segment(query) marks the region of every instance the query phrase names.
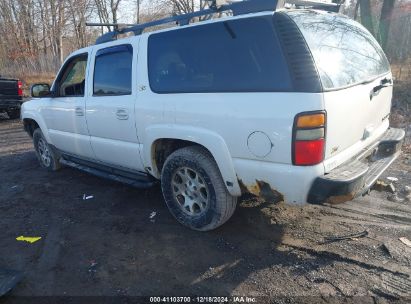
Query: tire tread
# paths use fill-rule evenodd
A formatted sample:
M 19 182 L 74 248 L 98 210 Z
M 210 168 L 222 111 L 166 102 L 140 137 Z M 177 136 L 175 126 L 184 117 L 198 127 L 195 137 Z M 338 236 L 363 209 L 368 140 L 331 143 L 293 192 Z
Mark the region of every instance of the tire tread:
M 211 154 L 203 148 L 199 146 L 189 146 L 176 151 L 169 156 L 166 161 L 163 168 L 162 176 L 164 176 L 164 170 L 167 170 L 168 164 L 177 158 L 196 160 L 201 164 L 203 168 L 208 174 L 210 178 L 213 182 L 214 190 L 216 194 L 216 198 L 219 203 L 216 204 L 216 212 L 219 216 L 213 217 L 212 222 L 207 225 L 195 230 L 204 231 L 209 231 L 217 228 L 229 220 L 235 211 L 237 203 L 237 197 L 231 196 L 226 187 L 217 164 Z M 188 226 L 188 223 L 182 223 Z

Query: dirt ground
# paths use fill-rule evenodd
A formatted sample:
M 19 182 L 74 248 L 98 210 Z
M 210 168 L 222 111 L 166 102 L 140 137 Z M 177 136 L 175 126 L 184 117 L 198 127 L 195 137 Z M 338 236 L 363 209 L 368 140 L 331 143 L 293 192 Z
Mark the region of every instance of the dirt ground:
M 0 299 L 0 304 L 14 301 L 10 296 L 143 296 L 163 295 L 172 296 L 192 295 L 215 296 L 241 295 L 248 296 L 291 297 L 299 296 L 316 297 L 318 302 L 329 302 L 337 296 L 362 296 L 362 302 L 383 303 L 399 299 L 404 302 L 411 301 L 411 248 L 401 242 L 400 237 L 411 239 L 411 202 L 405 186 L 411 186 L 411 154 L 404 154 L 383 177 L 396 177 L 396 196 L 385 192 L 372 191 L 370 195 L 339 205 L 295 207 L 258 201 L 250 197 L 243 197 L 239 207 L 231 220 L 218 230 L 207 233 L 194 232 L 178 224 L 168 212 L 158 186 L 148 190 L 140 190 L 102 179 L 68 168 L 53 174 L 40 168 L 32 148 L 31 139 L 24 133 L 20 122 L 0 118 L 0 268 L 16 269 L 24 272 L 24 277 L 7 298 Z M 369 234 L 365 237 L 326 243 L 324 238 L 364 232 Z M 15 241 L 20 235 L 42 237 L 40 241 L 33 244 Z M 94 195 L 93 199 L 83 201 L 83 194 Z M 155 218 L 150 219 L 151 212 L 156 212 Z

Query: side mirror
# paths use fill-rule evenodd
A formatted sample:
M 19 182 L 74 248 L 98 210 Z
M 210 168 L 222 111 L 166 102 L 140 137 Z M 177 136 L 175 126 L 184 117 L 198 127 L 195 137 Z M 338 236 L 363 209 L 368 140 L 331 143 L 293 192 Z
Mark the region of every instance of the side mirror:
M 35 84 L 31 86 L 31 96 L 35 98 L 37 98 L 48 97 L 52 95 L 50 90 L 50 86 L 47 84 Z

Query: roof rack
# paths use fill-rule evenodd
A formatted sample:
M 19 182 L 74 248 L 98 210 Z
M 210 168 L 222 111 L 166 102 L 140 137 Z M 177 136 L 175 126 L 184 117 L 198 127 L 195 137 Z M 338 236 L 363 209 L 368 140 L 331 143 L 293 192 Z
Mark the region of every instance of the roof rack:
M 232 1 L 206 0 L 210 3 L 208 9 L 205 9 L 191 13 L 174 16 L 142 24 L 113 24 L 91 23 L 85 24 L 88 26 L 113 26 L 115 30 L 102 35 L 96 40 L 96 44 L 100 44 L 112 41 L 117 39 L 118 35 L 128 33 L 132 33 L 135 35 L 141 35 L 146 28 L 171 23 L 175 23 L 181 26 L 188 25 L 193 18 L 210 15 L 223 12 L 231 11 L 234 16 L 265 11 L 275 11 L 280 1 L 282 6 L 284 2 L 281 0 L 245 0 L 236 2 Z M 230 3 L 220 5 L 221 2 L 225 3 L 228 2 Z
M 339 2 L 338 3 L 333 1 L 333 2 L 318 1 L 312 0 L 286 0 L 286 4 L 296 5 L 294 6 L 297 8 L 310 8 L 334 12 L 339 12 L 341 4 L 345 1 L 343 0 L 341 1 L 335 0 Z

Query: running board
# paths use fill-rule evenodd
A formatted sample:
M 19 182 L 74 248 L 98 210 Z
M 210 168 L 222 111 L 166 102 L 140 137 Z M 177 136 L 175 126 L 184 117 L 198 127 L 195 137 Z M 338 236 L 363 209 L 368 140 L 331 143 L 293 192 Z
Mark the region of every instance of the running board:
M 76 163 L 72 161 L 61 158 L 59 162 L 63 165 L 71 167 L 82 171 L 96 176 L 114 181 L 132 186 L 136 188 L 144 189 L 149 188 L 156 184 L 158 182 L 154 178 L 148 175 L 140 174 L 135 174 L 135 178 L 127 177 L 116 174 L 111 173 L 106 171 L 94 168 L 84 165 Z

